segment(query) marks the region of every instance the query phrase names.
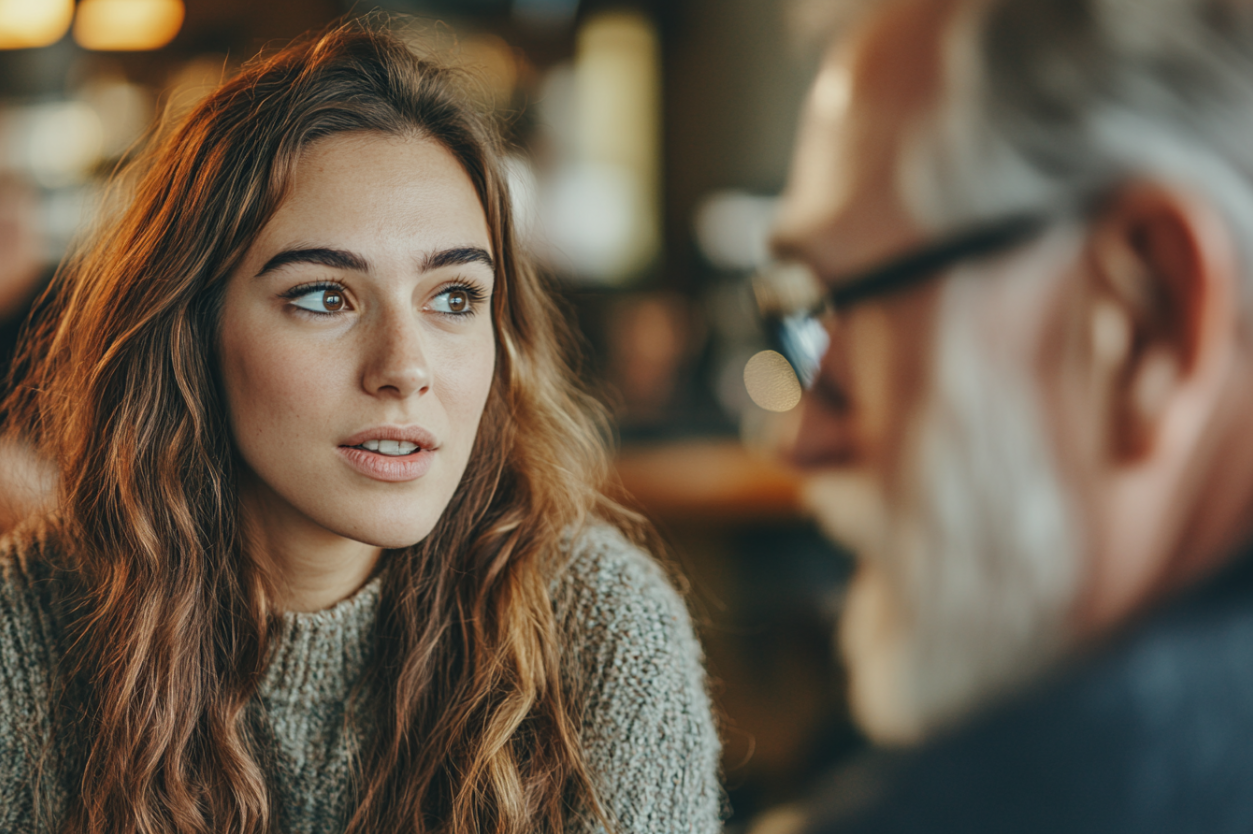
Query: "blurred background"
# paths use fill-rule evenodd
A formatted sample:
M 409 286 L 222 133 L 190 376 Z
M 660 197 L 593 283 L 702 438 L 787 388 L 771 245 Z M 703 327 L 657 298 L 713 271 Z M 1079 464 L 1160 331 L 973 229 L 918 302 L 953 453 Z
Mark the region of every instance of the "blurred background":
M 515 149 L 510 168 L 522 232 L 544 268 L 558 279 L 590 347 L 589 371 L 613 408 L 620 437 L 618 472 L 633 500 L 657 522 L 671 547 L 669 557 L 690 585 L 689 598 L 701 630 L 725 742 L 724 772 L 733 812 L 729 830 L 742 830 L 761 812 L 798 796 L 818 773 L 848 756 L 863 744 L 848 724 L 831 632 L 850 563 L 821 539 L 798 506 L 798 483 L 764 451 L 781 418 L 753 404 L 745 388 L 745 364 L 762 348 L 747 281 L 766 256 L 766 236 L 785 176 L 799 107 L 821 51 L 798 0 L 392 0 L 379 4 L 331 0 L 0 0 L 0 368 L 8 364 L 22 319 L 71 241 L 95 217 L 103 184 L 118 161 L 137 147 L 158 115 L 182 113 L 249 56 L 348 14 L 382 11 L 413 17 L 412 37 L 474 72 L 476 94 L 504 117 Z M 35 484 L 41 476 L 32 462 L 0 456 L 0 479 Z M 22 513 L 17 505 L 0 508 L 0 528 Z

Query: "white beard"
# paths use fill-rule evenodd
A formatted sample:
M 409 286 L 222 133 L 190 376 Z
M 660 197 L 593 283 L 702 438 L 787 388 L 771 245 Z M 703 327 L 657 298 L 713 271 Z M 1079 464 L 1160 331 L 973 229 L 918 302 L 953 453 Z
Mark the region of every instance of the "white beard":
M 840 644 L 850 673 L 850 708 L 868 735 L 883 743 L 914 743 L 1039 674 L 1067 646 L 1067 622 L 1079 588 L 1078 529 L 1054 469 L 1054 457 L 1028 384 L 1029 370 L 981 346 L 974 317 L 988 278 L 952 276 L 942 292 L 933 393 L 916 420 L 898 490 L 889 498 L 884 487 L 866 476 L 835 474 L 814 476 L 807 488 L 807 501 L 831 534 L 857 551 L 862 563 L 847 593 L 840 626 Z

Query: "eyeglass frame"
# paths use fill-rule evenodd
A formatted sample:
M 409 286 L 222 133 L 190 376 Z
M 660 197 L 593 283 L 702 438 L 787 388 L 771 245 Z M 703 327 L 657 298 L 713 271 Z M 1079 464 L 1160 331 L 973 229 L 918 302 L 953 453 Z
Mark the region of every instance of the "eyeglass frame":
M 792 366 L 803 388 L 811 388 L 827 347 L 807 359 L 788 346 L 790 341 L 782 332 L 788 325 L 799 328 L 813 321 L 826 332 L 822 320 L 830 314 L 843 312 L 866 301 L 901 291 L 940 277 L 951 268 L 964 261 L 986 258 L 1029 242 L 1062 217 L 1076 212 L 1073 203 L 1070 207 L 1018 212 L 1003 218 L 963 229 L 943 238 L 889 258 L 885 262 L 855 272 L 837 282 L 815 303 L 784 315 L 763 312 L 759 303 L 758 309 L 770 342 Z M 1084 215 L 1096 207 L 1098 199 L 1094 197 L 1077 201 Z

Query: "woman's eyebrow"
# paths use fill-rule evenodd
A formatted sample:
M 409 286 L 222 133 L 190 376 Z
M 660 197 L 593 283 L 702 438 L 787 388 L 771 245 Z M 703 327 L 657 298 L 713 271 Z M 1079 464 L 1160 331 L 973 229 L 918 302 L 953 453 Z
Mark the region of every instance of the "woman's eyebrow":
M 474 263 L 484 263 L 489 269 L 494 269 L 494 261 L 490 253 L 479 247 L 459 247 L 428 253 L 423 260 L 420 269 L 424 272 L 447 266 Z
M 370 272 L 369 263 L 362 256 L 347 251 L 328 248 L 300 248 L 286 250 L 269 259 L 255 277 L 260 277 L 287 265 L 295 263 L 307 263 L 360 272 Z
M 260 277 L 290 264 L 297 263 L 307 263 L 360 272 L 370 272 L 370 265 L 366 259 L 354 252 L 324 247 L 288 249 L 270 258 L 255 277 Z M 424 272 L 448 266 L 482 262 L 490 269 L 494 269 L 494 261 L 490 253 L 480 247 L 457 247 L 428 253 L 421 261 L 420 270 Z

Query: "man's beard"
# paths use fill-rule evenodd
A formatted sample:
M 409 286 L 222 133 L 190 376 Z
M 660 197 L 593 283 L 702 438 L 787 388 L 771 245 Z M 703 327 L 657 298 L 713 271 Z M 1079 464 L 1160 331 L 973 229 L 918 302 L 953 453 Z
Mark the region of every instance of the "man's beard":
M 856 719 L 873 739 L 889 743 L 910 743 L 950 725 L 974 709 L 1009 692 L 1040 673 L 1067 644 L 1067 621 L 1079 588 L 1078 529 L 1055 471 L 1055 459 L 1032 394 L 1030 369 L 981 344 L 975 315 L 981 283 L 954 276 L 943 290 L 932 393 L 915 422 L 898 482 L 891 488 L 854 475 L 815 476 L 808 489 L 808 501 L 835 535 L 857 550 L 862 563 L 848 591 L 840 626 L 840 643 L 850 673 L 850 706 Z

